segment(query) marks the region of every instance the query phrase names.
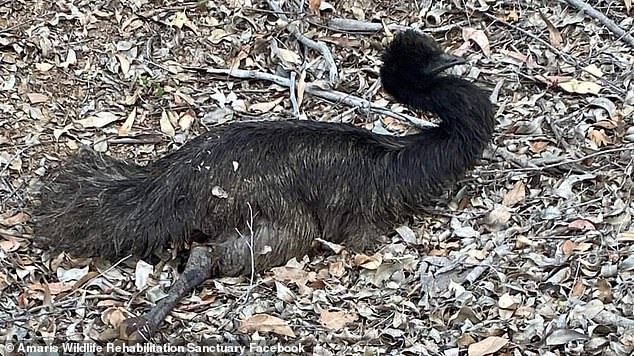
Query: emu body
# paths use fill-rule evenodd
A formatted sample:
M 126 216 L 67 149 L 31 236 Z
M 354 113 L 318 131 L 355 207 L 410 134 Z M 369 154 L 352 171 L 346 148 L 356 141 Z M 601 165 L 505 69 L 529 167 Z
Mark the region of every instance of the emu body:
M 494 117 L 487 93 L 468 81 L 455 77 L 438 75 L 440 71 L 459 63 L 455 57 L 446 56 L 433 40 L 410 31 L 397 35 L 384 53 L 381 80 L 386 91 L 397 100 L 417 110 L 435 113 L 441 118 L 440 126 L 402 137 L 379 135 L 351 125 L 305 121 L 238 122 L 215 127 L 168 155 L 146 166 L 123 162 L 88 150 L 81 152 L 61 167 L 44 189 L 38 214 L 40 234 L 50 236 L 57 249 L 75 254 L 115 258 L 133 253 L 142 256 L 166 247 L 190 251 L 190 257 L 184 272 L 165 298 L 145 316 L 124 322 L 125 333 L 137 338 L 152 335 L 167 314 L 185 294 L 210 277 L 250 273 L 252 253 L 257 272 L 310 252 L 314 239 L 321 238 L 346 245 L 355 250 L 368 250 L 402 218 L 419 213 L 421 204 L 444 184 L 453 181 L 474 165 L 493 135 Z

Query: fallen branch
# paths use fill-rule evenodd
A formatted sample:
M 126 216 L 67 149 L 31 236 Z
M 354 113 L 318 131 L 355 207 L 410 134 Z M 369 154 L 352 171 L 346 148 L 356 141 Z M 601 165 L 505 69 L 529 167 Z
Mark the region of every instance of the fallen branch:
M 330 89 L 325 89 L 314 83 L 306 83 L 305 92 L 317 97 L 334 102 L 341 103 L 367 111 L 385 115 L 399 120 L 408 122 L 413 125 L 420 128 L 432 127 L 436 125 L 421 119 L 408 115 L 395 112 L 384 107 L 380 107 L 365 99 Z M 291 88 L 291 80 L 277 75 L 261 72 L 238 69 L 226 69 L 187 67 L 183 67 L 190 70 L 203 71 L 210 74 L 223 75 L 234 78 L 241 79 L 248 79 L 269 81 L 281 86 Z
M 520 27 L 506 21 L 493 15 L 470 6 L 466 7 L 471 11 L 476 11 L 493 21 L 500 23 L 538 41 L 555 53 L 567 63 L 572 65 L 577 69 L 582 71 L 594 77 L 602 83 L 612 88 L 614 92 L 615 92 L 622 96 L 626 96 L 626 91 L 610 81 L 602 77 L 595 74 L 581 66 L 572 56 L 558 49 L 548 42 L 539 36 L 527 31 Z
M 622 40 L 634 48 L 634 37 L 630 34 L 621 28 L 612 20 L 599 11 L 593 8 L 592 6 L 581 0 L 565 0 L 567 3 L 575 8 L 584 12 L 588 15 L 598 20 L 602 24 L 606 26 L 609 30 L 618 36 Z
M 268 5 L 273 9 L 279 18 L 288 23 L 287 28 L 290 33 L 297 38 L 297 40 L 305 46 L 319 52 L 323 57 L 326 62 L 329 72 L 329 82 L 334 88 L 339 80 L 338 70 L 332 54 L 327 45 L 321 42 L 315 41 L 305 36 L 294 23 L 290 22 L 280 6 L 275 0 L 267 0 Z
M 344 32 L 377 32 L 382 31 L 384 27 L 383 24 L 379 23 L 368 22 L 350 19 L 336 18 L 331 18 L 326 24 L 327 27 L 332 30 Z M 462 21 L 443 26 L 426 28 L 419 28 L 411 26 L 407 26 L 398 24 L 390 24 L 386 26 L 389 31 L 400 32 L 408 30 L 413 30 L 424 33 L 432 33 L 445 32 L 462 26 L 466 23 Z M 315 25 L 320 25 L 316 23 L 312 23 Z

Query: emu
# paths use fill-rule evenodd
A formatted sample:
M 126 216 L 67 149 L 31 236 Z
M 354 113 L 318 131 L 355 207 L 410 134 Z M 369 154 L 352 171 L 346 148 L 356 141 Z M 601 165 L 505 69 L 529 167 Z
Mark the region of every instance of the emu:
M 184 270 L 167 295 L 144 315 L 125 320 L 121 328 L 128 339 L 141 340 L 153 336 L 167 315 L 183 297 L 210 277 L 235 276 L 268 269 L 310 252 L 316 238 L 326 239 L 359 251 L 370 250 L 404 217 L 422 213 L 421 203 L 435 194 L 447 183 L 453 182 L 476 164 L 494 131 L 493 109 L 486 91 L 464 79 L 441 74 L 445 69 L 465 62 L 460 58 L 448 55 L 430 38 L 413 31 L 398 33 L 384 51 L 380 77 L 385 91 L 398 101 L 417 111 L 431 112 L 442 119 L 438 126 L 400 137 L 381 135 L 348 124 L 290 120 L 259 122 L 236 122 L 217 126 L 167 155 L 145 166 L 112 158 L 89 150 L 82 150 L 54 172 L 45 184 L 36 213 L 36 229 L 49 238 L 55 251 L 66 251 L 74 255 L 115 258 L 131 254 L 145 256 L 163 247 L 190 253 Z

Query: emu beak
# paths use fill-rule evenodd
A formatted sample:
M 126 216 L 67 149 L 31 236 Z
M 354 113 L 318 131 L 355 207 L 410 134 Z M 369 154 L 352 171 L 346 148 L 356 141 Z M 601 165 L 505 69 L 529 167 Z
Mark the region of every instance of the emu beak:
M 426 69 L 429 74 L 435 75 L 453 66 L 462 64 L 466 63 L 466 59 L 447 53 L 443 53 L 437 57 L 430 63 L 428 68 Z

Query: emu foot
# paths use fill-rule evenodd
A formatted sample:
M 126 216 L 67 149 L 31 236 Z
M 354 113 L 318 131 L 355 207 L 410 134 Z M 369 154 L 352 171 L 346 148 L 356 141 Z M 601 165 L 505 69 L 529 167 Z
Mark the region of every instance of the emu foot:
M 144 315 L 123 320 L 119 327 L 119 339 L 132 343 L 147 342 L 156 332 L 161 324 L 169 313 L 179 302 L 184 296 L 192 291 L 200 284 L 212 276 L 212 267 L 211 252 L 210 248 L 197 246 L 192 249 L 184 271 L 176 282 L 170 289 L 167 296 L 160 301 Z
M 145 316 L 138 316 L 123 320 L 119 326 L 119 339 L 127 342 L 133 344 L 144 342 L 148 342 L 155 332 L 157 328 L 153 326 L 149 319 Z

